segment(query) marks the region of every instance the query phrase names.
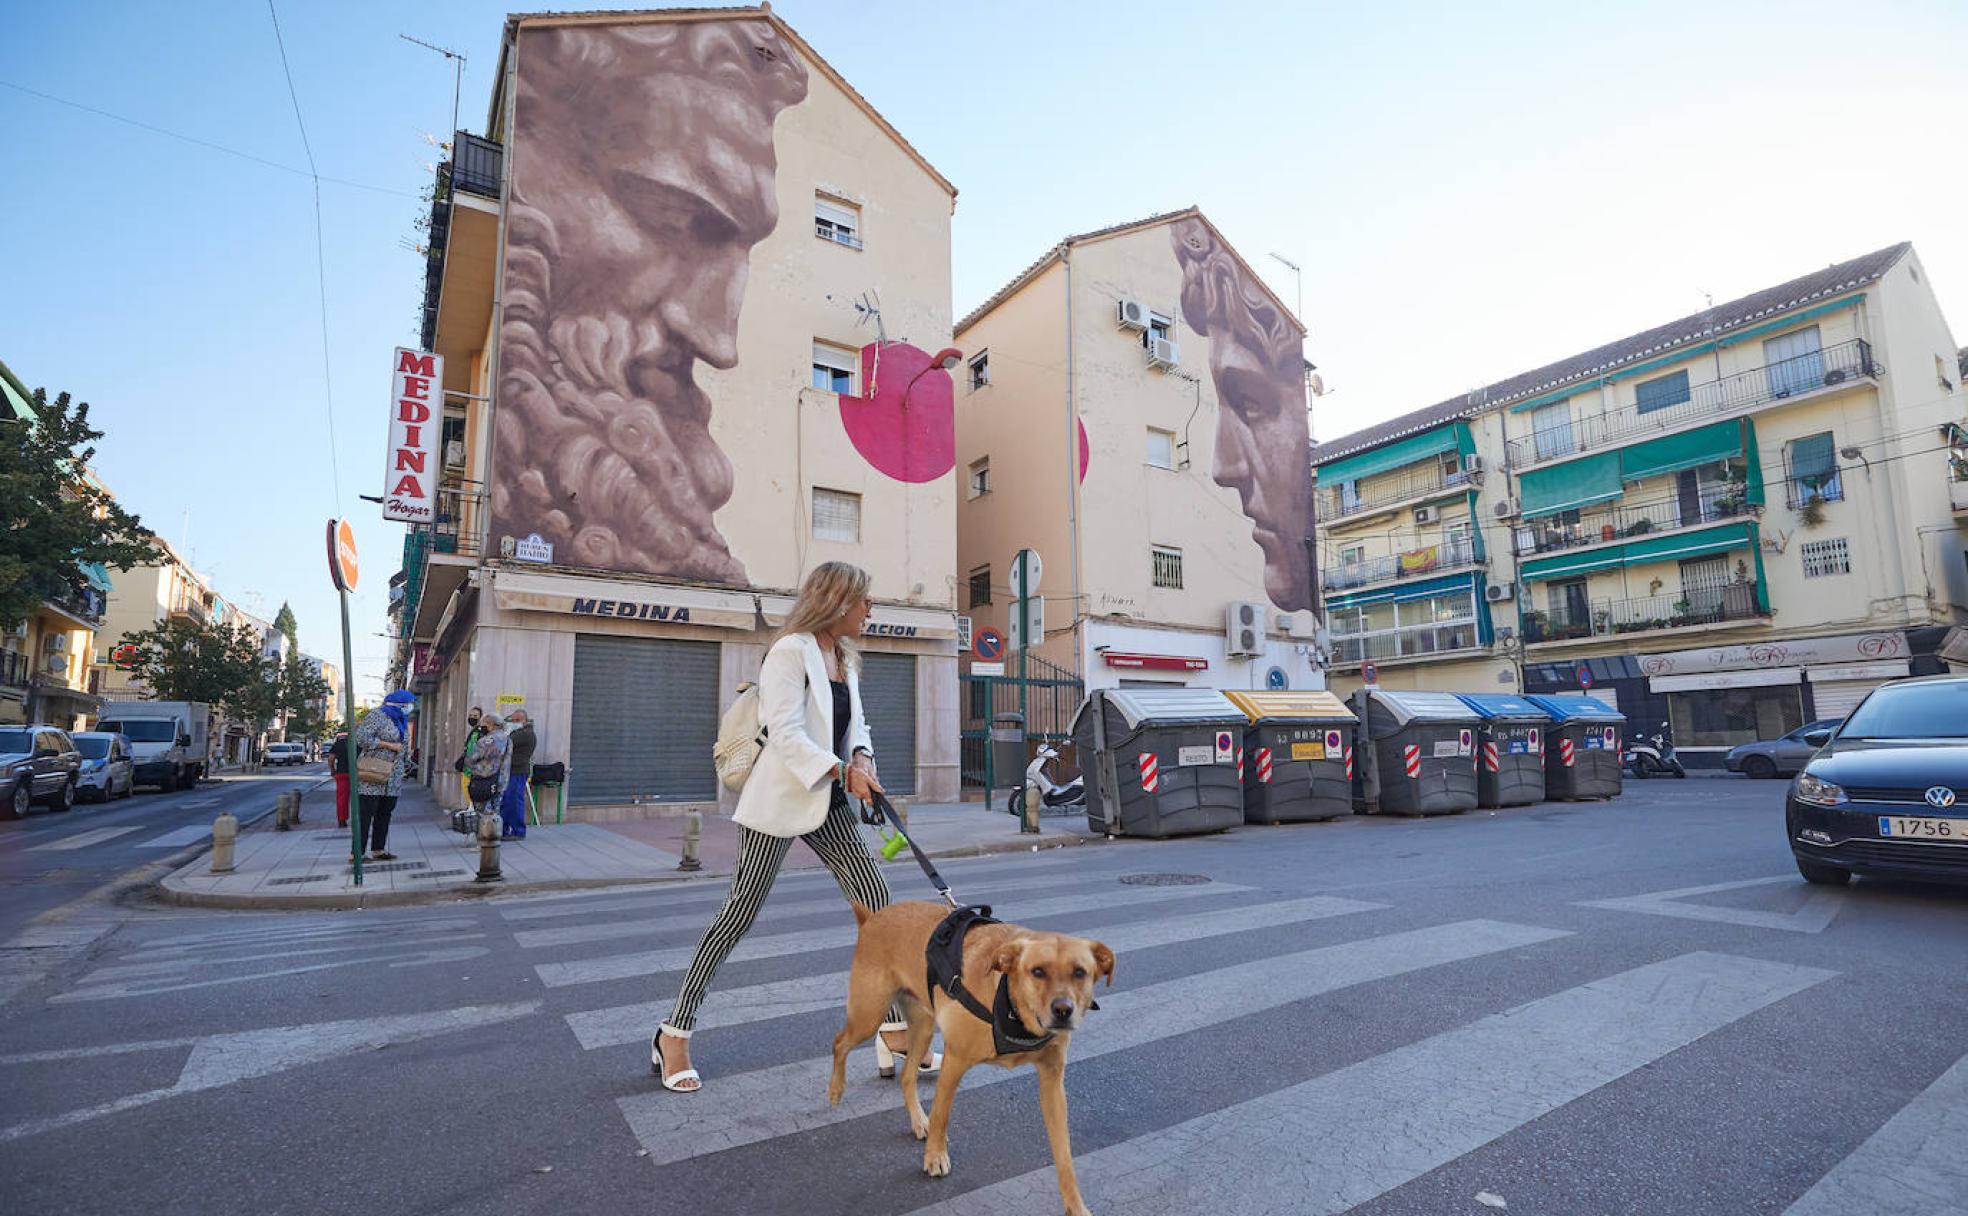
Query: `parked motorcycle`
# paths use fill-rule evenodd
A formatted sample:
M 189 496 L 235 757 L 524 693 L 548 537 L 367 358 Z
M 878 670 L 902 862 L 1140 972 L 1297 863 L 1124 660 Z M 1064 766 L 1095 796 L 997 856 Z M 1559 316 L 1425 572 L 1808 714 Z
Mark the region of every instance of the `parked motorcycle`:
M 1662 722 L 1652 734 L 1630 738 L 1622 759 L 1632 776 L 1637 779 L 1644 779 L 1657 774 L 1685 778 L 1687 773 L 1675 753 L 1670 723 Z
M 1036 786 L 1040 792 L 1040 811 L 1063 811 L 1068 813 L 1084 807 L 1086 799 L 1083 777 L 1077 776 L 1064 784 L 1054 782 L 1047 770 L 1048 763 L 1059 756 L 1057 749 L 1049 744 L 1042 744 L 1028 766 L 1024 782 L 1011 791 L 1006 809 L 1014 817 L 1022 815 L 1027 786 Z

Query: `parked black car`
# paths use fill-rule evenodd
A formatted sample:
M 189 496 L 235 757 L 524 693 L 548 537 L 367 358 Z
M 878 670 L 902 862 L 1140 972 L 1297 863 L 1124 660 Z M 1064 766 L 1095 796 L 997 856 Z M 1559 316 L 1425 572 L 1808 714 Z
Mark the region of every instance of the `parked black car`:
M 56 811 L 68 811 L 74 806 L 82 758 L 67 733 L 50 726 L 0 727 L 0 813 L 17 819 L 26 817 L 34 802 L 44 802 Z
M 1874 690 L 1837 729 L 1812 732 L 1811 742 L 1823 748 L 1793 781 L 1786 803 L 1787 830 L 1800 874 L 1812 883 L 1843 884 L 1855 873 L 1968 882 L 1968 676 L 1940 676 L 1897 681 Z

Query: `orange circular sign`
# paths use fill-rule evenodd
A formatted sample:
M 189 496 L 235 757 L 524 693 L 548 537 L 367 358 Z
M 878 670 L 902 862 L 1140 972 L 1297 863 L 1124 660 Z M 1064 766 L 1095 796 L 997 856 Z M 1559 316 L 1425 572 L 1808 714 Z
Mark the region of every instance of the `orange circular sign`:
M 330 520 L 327 531 L 327 552 L 331 578 L 338 590 L 352 591 L 356 588 L 358 577 L 357 551 L 352 527 L 347 520 Z

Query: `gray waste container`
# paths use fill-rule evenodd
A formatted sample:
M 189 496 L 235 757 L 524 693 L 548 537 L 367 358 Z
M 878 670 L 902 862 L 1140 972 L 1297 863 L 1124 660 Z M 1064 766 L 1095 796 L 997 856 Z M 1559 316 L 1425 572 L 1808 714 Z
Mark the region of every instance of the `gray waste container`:
M 1391 691 L 1375 688 L 1358 690 L 1349 702 L 1359 719 L 1354 787 L 1356 801 L 1370 813 L 1425 815 L 1461 812 L 1477 807 L 1475 735 L 1481 718 L 1453 694 L 1442 692 Z
M 1526 698 L 1553 717 L 1546 750 L 1546 797 L 1553 800 L 1616 797 L 1622 792 L 1621 741 L 1625 719 L 1617 710 L 1588 695 L 1533 695 Z
M 1151 689 L 1096 689 L 1076 714 L 1071 733 L 1087 777 L 1089 826 L 1109 834 L 1158 838 L 1228 829 L 1244 822 L 1241 783 L 1237 780 L 1236 751 L 1246 719 L 1218 690 L 1189 688 Z
M 1477 777 L 1479 806 L 1487 808 L 1528 805 L 1545 800 L 1545 766 L 1543 742 L 1552 718 L 1524 696 L 1512 694 L 1457 694 L 1460 699 L 1479 714 Z
M 1247 718 L 1237 763 L 1243 784 L 1245 822 L 1269 824 L 1330 819 L 1351 813 L 1350 777 L 1345 759 L 1357 723 L 1354 715 L 1334 694 L 1322 691 L 1225 691 L 1225 695 Z

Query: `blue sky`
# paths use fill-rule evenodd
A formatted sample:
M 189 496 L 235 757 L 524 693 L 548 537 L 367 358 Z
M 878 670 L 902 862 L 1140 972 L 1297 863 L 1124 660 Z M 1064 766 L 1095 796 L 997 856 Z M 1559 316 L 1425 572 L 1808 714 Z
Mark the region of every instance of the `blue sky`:
M 1957 2 L 1553 4 L 1058 4 L 789 0 L 774 6 L 958 185 L 953 304 L 959 316 L 1064 234 L 1198 202 L 1289 302 L 1295 286 L 1271 250 L 1302 265 L 1311 354 L 1333 392 L 1318 404 L 1314 428 L 1325 439 L 1672 317 L 1904 238 L 1916 243 L 1961 341 L 1968 342 L 1968 172 L 1959 148 L 1968 104 L 1968 6 Z M 10 181 L 0 220 L 0 354 L 28 384 L 75 391 L 107 432 L 96 467 L 114 490 L 235 600 L 265 616 L 291 600 L 306 650 L 337 655 L 337 613 L 322 559 L 321 525 L 343 511 L 356 518 L 365 576 L 355 600 L 358 695 L 380 692 L 386 578 L 396 568 L 402 533 L 354 495 L 379 492 L 391 347 L 414 343 L 421 261 L 404 247 L 453 105 L 449 64 L 397 37 L 406 32 L 467 54 L 461 125 L 481 129 L 506 3 L 280 2 L 282 30 L 319 172 L 377 188 L 322 185 L 335 458 L 324 379 L 310 183 L 301 177 L 0 87 L 0 146 Z M 295 167 L 306 165 L 264 2 L 84 3 L 15 8 L 0 42 L 0 79 Z

